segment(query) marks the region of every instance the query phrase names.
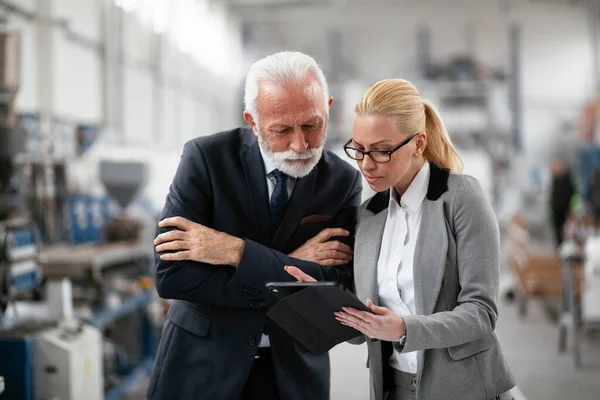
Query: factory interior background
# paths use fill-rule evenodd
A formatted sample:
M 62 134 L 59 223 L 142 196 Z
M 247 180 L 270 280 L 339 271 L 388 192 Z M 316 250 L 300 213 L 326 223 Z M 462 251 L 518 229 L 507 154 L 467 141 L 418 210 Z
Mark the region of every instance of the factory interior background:
M 145 399 L 146 387 L 170 301 L 159 298 L 153 283 L 153 242 L 157 222 L 186 141 L 247 124 L 242 117 L 244 80 L 251 64 L 268 54 L 291 49 L 312 55 L 325 72 L 335 102 L 331 110 L 326 147 L 354 165 L 341 148 L 351 138 L 355 104 L 370 85 L 384 78 L 407 78 L 437 107 L 469 174 L 478 179 L 494 209 L 501 232 L 501 273 L 498 322 L 495 330 L 517 380 L 515 400 L 592 400 L 600 398 L 600 205 L 595 205 L 600 165 L 600 1 L 591 0 L 0 0 L 0 400 L 44 400 Z M 331 350 L 333 400 L 365 400 L 369 394 L 366 347 L 343 343 Z M 561 245 L 555 243 L 550 207 L 554 181 L 568 173 L 576 189 L 569 195 L 570 209 Z M 374 194 L 364 181 L 363 201 Z

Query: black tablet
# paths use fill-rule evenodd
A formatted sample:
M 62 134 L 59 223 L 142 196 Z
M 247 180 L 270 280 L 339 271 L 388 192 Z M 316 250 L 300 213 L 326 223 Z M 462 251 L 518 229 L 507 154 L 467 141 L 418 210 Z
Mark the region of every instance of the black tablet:
M 364 311 L 371 312 L 366 305 L 351 292 L 335 282 L 304 282 L 282 283 L 274 282 L 267 284 L 268 289 L 281 298 L 268 312 L 267 316 L 275 323 L 314 354 L 322 354 L 328 351 L 335 345 L 361 335 L 361 333 L 337 321 L 334 312 L 342 310 L 342 307 L 349 307 Z
M 308 287 L 318 288 L 321 287 L 338 287 L 342 288 L 342 286 L 336 282 L 322 281 L 320 282 L 270 282 L 266 284 L 266 288 L 273 293 L 280 299 L 282 299 L 299 291 Z

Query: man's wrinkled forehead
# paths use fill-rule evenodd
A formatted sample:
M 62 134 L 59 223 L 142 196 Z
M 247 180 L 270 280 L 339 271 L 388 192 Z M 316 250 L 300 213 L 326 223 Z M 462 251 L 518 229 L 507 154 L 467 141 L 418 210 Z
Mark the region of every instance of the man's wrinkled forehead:
M 305 80 L 296 83 L 292 82 L 281 83 L 273 81 L 261 81 L 259 85 L 258 103 L 258 107 L 265 106 L 271 108 L 275 106 L 279 106 L 305 108 L 316 108 L 325 107 L 325 102 L 323 90 L 317 80 L 308 76 Z

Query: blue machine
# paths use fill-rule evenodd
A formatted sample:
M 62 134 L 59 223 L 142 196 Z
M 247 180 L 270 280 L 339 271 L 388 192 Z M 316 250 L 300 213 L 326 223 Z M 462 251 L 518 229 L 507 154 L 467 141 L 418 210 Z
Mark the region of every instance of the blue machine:
M 27 335 L 23 336 L 16 334 L 4 333 L 0 338 L 0 354 L 2 354 L 0 362 L 0 376 L 4 376 L 5 386 L 5 390 L 0 398 L 9 400 L 13 399 L 26 400 L 33 400 L 33 338 Z
M 35 226 L 23 220 L 7 220 L 0 222 L 0 323 L 3 323 L 3 314 L 10 301 L 39 287 L 41 280 L 41 269 L 37 260 L 39 248 L 39 236 Z M 32 363 L 33 341 L 27 330 L 0 330 L 0 376 L 4 377 L 6 384 L 2 399 L 14 399 L 33 400 L 33 367 Z
M 68 204 L 69 232 L 69 239 L 72 244 L 93 243 L 104 242 L 104 225 L 109 219 L 109 197 L 96 197 L 81 195 L 74 195 L 69 198 Z
M 4 311 L 9 301 L 18 296 L 36 289 L 41 284 L 41 269 L 38 262 L 39 242 L 39 235 L 35 226 L 25 220 L 8 220 L 0 222 L 0 311 Z
M 589 194 L 589 190 L 592 174 L 596 169 L 600 169 L 600 146 L 593 146 L 582 147 L 577 149 L 577 175 L 581 191 L 581 196 L 584 201 L 588 201 Z

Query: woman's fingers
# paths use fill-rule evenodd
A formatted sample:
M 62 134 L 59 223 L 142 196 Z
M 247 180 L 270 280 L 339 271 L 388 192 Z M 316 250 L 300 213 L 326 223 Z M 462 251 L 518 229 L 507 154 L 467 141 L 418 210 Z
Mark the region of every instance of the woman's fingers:
M 337 320 L 341 322 L 343 322 L 350 323 L 363 329 L 367 329 L 369 327 L 369 323 L 368 322 L 348 313 L 340 312 L 336 312 L 335 315 Z
M 304 272 L 298 268 L 293 266 L 285 266 L 284 268 L 286 272 L 287 272 L 299 281 L 302 282 L 316 282 L 317 280 Z

